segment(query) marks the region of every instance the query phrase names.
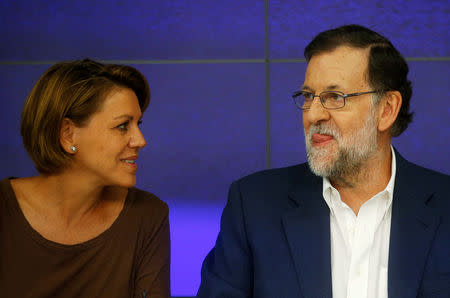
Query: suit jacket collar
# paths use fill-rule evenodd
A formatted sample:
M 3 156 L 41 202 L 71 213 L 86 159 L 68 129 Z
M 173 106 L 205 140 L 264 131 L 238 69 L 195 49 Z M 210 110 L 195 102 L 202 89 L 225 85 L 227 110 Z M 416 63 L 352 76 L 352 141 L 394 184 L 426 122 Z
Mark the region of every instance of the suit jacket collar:
M 416 297 L 420 284 L 428 252 L 436 229 L 439 223 L 439 215 L 433 213 L 433 210 L 427 206 L 427 202 L 432 198 L 433 190 L 427 188 L 426 183 L 426 178 L 420 168 L 408 162 L 396 151 L 397 165 L 391 223 L 388 274 L 388 297 Z
M 428 251 L 435 231 L 440 219 L 425 205 L 433 193 L 424 186 L 419 168 L 405 160 L 396 150 L 397 171 L 396 175 L 392 211 L 388 273 L 388 297 L 416 297 L 420 283 Z M 289 194 L 290 198 L 296 203 L 297 207 L 284 214 L 282 221 L 294 263 L 301 290 L 304 297 L 332 297 L 331 272 L 330 222 L 329 209 L 322 197 L 322 178 L 315 176 L 307 170 L 300 173 L 292 171 L 293 187 Z
M 282 220 L 287 240 L 289 244 L 291 255 L 294 262 L 298 279 L 303 297 L 332 297 L 331 276 L 330 224 L 329 217 L 329 209 L 322 197 L 322 178 L 316 177 L 308 170 L 306 170 L 307 174 L 303 173 L 303 177 L 297 173 L 293 173 L 292 178 L 296 180 L 289 195 L 298 207 L 285 213 Z

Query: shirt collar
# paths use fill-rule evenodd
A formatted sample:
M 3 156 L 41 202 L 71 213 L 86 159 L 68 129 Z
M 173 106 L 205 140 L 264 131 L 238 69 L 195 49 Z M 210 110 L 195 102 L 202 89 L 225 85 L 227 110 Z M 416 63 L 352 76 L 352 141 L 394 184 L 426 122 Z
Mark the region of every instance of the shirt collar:
M 396 161 L 395 152 L 391 144 L 391 176 L 386 188 L 379 193 L 387 192 L 388 196 L 388 200 L 387 209 L 392 204 L 394 189 L 396 170 Z M 330 210 L 331 214 L 334 214 L 333 205 L 331 201 L 332 195 L 333 192 L 338 193 L 338 191 L 331 185 L 330 181 L 327 177 L 323 177 L 323 190 L 322 194 L 324 199 Z

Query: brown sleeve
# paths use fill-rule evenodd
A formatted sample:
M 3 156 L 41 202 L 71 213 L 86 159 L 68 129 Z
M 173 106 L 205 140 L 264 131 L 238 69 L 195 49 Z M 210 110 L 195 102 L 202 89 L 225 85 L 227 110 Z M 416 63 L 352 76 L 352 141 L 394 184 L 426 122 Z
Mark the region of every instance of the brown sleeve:
M 144 247 L 140 262 L 136 272 L 135 288 L 136 290 L 135 297 L 142 298 L 166 298 L 170 297 L 170 234 L 168 212 L 168 208 L 166 204 L 164 204 L 164 209 L 160 211 L 160 220 L 153 230 L 154 231 Z

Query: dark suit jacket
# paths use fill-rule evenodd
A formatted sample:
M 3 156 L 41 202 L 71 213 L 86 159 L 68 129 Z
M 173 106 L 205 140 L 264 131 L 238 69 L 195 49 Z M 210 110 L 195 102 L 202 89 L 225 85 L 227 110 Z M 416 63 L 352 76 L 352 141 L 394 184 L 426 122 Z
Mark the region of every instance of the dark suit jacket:
M 259 172 L 238 180 L 231 185 L 227 204 L 222 215 L 220 232 L 215 246 L 205 259 L 202 269 L 202 279 L 197 298 L 231 298 L 252 297 L 289 298 L 294 297 L 313 298 L 332 297 L 331 274 L 329 209 L 322 196 L 322 179 L 311 173 L 306 163 L 296 166 Z M 388 275 L 388 294 L 390 298 L 437 297 L 450 298 L 450 177 L 412 164 L 396 153 L 397 169 L 395 182 L 391 226 Z

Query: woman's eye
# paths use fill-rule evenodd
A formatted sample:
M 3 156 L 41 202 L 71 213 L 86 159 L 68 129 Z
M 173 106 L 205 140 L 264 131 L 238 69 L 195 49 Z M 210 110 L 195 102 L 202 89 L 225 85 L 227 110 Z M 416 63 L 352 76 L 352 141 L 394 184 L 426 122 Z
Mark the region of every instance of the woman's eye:
M 117 128 L 123 131 L 125 131 L 129 128 L 128 127 L 129 122 L 127 122 L 129 121 L 125 122 L 117 126 Z

